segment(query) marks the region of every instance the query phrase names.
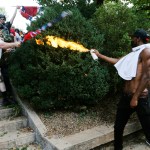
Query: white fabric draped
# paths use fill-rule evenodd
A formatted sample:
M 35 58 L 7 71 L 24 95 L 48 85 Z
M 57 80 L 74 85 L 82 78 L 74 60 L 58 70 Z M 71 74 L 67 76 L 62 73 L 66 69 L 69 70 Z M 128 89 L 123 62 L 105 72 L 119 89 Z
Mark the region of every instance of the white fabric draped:
M 114 65 L 118 72 L 119 76 L 125 80 L 132 80 L 132 78 L 136 76 L 137 67 L 138 63 L 139 55 L 144 49 L 148 47 L 149 48 L 150 48 L 150 44 L 145 44 L 138 46 L 132 49 L 132 52 L 131 52 L 125 56 L 123 57 Z

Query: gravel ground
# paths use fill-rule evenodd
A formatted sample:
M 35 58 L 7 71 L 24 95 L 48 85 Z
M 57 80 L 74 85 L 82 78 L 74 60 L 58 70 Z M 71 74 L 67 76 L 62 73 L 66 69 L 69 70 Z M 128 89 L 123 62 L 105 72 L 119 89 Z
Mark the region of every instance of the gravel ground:
M 111 103 L 111 109 L 108 109 L 108 108 L 107 104 L 103 103 L 96 107 L 91 108 L 87 108 L 84 106 L 82 107 L 80 112 L 64 111 L 47 112 L 43 113 L 44 112 L 38 113 L 38 114 L 43 123 L 45 124 L 48 130 L 48 131 L 47 135 L 50 137 L 60 138 L 65 136 L 80 132 L 81 131 L 95 127 L 100 125 L 103 124 L 109 125 L 109 124 L 113 123 L 115 115 L 115 109 L 116 111 L 115 104 L 116 103 Z
M 42 121 L 45 125 L 47 127 L 48 131 L 47 135 L 51 138 L 53 137 L 55 138 L 59 138 L 76 133 L 88 129 L 98 126 L 103 125 L 101 124 L 109 125 L 114 123 L 116 111 L 117 100 L 112 101 L 107 99 L 107 101 L 104 101 L 100 103 L 100 104 L 96 106 L 91 108 L 85 108 L 87 107 L 83 106 L 80 112 L 63 111 L 47 112 L 43 113 L 43 112 L 38 113 L 39 116 Z M 132 119 L 136 118 L 133 115 Z M 109 101 L 109 105 L 108 103 Z

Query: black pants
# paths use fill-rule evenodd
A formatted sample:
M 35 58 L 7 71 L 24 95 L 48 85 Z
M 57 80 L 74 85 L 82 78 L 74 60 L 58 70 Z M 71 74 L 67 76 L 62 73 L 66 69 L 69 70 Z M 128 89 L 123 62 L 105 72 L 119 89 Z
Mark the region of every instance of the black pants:
M 3 78 L 6 88 L 6 92 L 8 97 L 11 97 L 12 95 L 12 88 L 9 77 L 8 70 L 8 66 L 7 65 L 3 65 L 2 67 L 1 65 L 1 71 Z
M 140 98 L 138 102 L 138 106 L 134 108 L 131 108 L 130 106 L 130 102 L 132 97 L 126 94 L 123 94 L 118 105 L 116 117 L 114 128 L 114 149 L 117 150 L 122 150 L 123 148 L 123 133 L 125 126 L 127 123 L 132 113 L 136 111 L 138 118 L 140 122 L 145 135 L 148 140 L 150 140 L 150 100 L 147 99 L 149 98 Z

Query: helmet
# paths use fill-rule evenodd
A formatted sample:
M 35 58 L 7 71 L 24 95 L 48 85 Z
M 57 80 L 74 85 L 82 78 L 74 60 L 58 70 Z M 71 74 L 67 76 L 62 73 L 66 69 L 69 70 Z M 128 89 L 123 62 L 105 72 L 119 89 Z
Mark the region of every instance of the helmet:
M 0 13 L 0 18 L 4 18 L 5 21 L 6 19 L 5 15 L 1 14 Z

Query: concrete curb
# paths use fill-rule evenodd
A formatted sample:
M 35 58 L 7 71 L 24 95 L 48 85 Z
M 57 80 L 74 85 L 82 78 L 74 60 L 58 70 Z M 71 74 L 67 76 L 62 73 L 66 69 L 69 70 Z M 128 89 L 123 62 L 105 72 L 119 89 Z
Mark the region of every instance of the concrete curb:
M 14 120 L 8 120 L 10 121 L 6 120 L 0 121 L 0 133 L 1 131 L 4 132 L 10 132 L 18 130 L 21 128 L 23 128 L 27 127 L 27 118 L 21 117 L 22 118 L 17 118 Z
M 13 93 L 15 98 L 18 102 L 22 108 L 22 111 L 23 115 L 27 117 L 28 121 L 28 126 L 32 128 L 33 129 L 35 133 L 35 137 L 36 141 L 37 142 L 41 145 L 43 149 L 48 150 L 53 150 L 53 149 L 49 144 L 47 139 L 45 139 L 46 137 L 47 130 L 45 126 L 40 119 L 33 109 L 25 102 L 21 101 L 21 100 L 18 96 L 14 87 L 13 88 Z
M 0 109 L 0 119 L 9 117 L 10 116 L 13 114 L 13 109 L 11 108 L 8 108 L 4 109 Z
M 59 139 L 55 139 L 53 138 L 49 139 L 49 142 L 54 145 L 57 150 L 89 150 L 98 146 L 105 144 L 114 140 L 114 137 L 113 126 L 109 126 L 109 127 L 103 125 L 98 127 L 97 127 L 84 131 L 77 133 L 73 135 L 67 136 L 63 138 Z M 138 123 L 134 123 L 136 122 L 127 124 L 126 129 L 125 127 L 124 135 L 127 135 L 132 133 L 141 129 L 141 125 Z
M 18 146 L 16 147 L 23 145 L 33 143 L 35 140 L 35 133 L 30 132 L 30 133 L 19 132 L 13 131 L 15 132 L 9 132 L 3 136 L 1 140 L 0 141 L 0 150 L 8 150 L 12 148 Z
M 14 88 L 13 89 L 14 95 L 16 99 L 22 107 L 23 113 L 28 119 L 28 125 L 34 130 L 36 137 L 36 141 L 42 146 L 43 150 L 89 150 L 98 146 L 105 144 L 114 140 L 113 135 L 114 137 L 113 130 L 113 126 L 109 126 L 109 127 L 103 125 L 103 126 L 96 127 L 88 130 L 83 131 L 79 133 L 61 138 L 49 138 L 46 136 L 47 130 L 45 126 L 42 122 L 38 116 L 30 106 L 26 103 L 21 101 L 21 100 L 18 96 Z M 127 135 L 137 131 L 141 129 L 141 125 L 137 122 L 135 122 L 127 124 L 124 133 L 124 135 Z

